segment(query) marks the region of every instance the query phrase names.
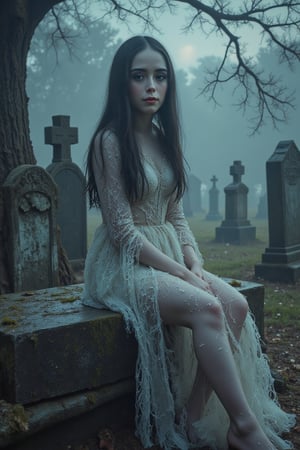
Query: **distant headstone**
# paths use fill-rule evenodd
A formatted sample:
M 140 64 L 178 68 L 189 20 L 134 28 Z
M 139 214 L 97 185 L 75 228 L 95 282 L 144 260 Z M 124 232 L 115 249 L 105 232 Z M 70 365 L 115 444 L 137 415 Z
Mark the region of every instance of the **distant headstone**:
M 242 176 L 244 173 L 244 167 L 241 163 L 241 161 L 234 161 L 233 165 L 230 168 L 230 173 L 233 177 L 233 182 L 224 188 L 225 196 L 225 219 L 222 223 L 221 226 L 216 228 L 216 242 L 226 242 L 236 244 L 244 244 L 255 240 L 256 234 L 256 228 L 252 226 L 247 218 L 247 202 L 248 188 L 242 181 Z
M 191 174 L 188 178 L 188 190 L 190 199 L 191 207 L 193 213 L 197 213 L 202 212 L 202 208 L 201 187 L 201 180 L 197 177 L 195 175 Z
M 255 266 L 255 272 L 256 276 L 272 281 L 285 282 L 291 282 L 295 283 L 300 277 L 300 153 L 297 147 L 293 141 L 280 141 L 272 155 L 266 163 L 267 180 L 269 241 L 269 245 L 262 257 L 262 263 Z
M 219 220 L 222 218 L 219 212 L 219 191 L 216 186 L 216 183 L 218 180 L 215 175 L 211 178 L 212 186 L 210 190 L 209 191 L 209 211 L 207 215 L 206 216 L 206 220 L 212 221 Z
M 255 218 L 260 219 L 267 219 L 268 217 L 267 199 L 267 195 L 265 192 L 264 194 L 260 196 L 257 210 L 257 214 L 256 214 Z
M 183 196 L 183 207 L 184 213 L 186 217 L 191 217 L 193 216 L 193 212 L 191 206 L 190 198 L 188 190 L 186 189 Z
M 72 264 L 82 264 L 86 256 L 87 244 L 87 218 L 86 203 L 85 180 L 83 173 L 77 165 L 71 161 L 71 145 L 78 142 L 78 129 L 74 127 L 70 127 L 70 116 L 52 116 L 53 126 L 45 128 L 45 143 L 53 146 L 53 155 L 52 164 L 47 167 L 47 171 L 51 174 L 58 186 L 58 204 L 57 221 L 60 227 L 62 244 L 67 253 L 68 257 Z
M 52 287 L 59 285 L 56 227 L 57 190 L 52 178 L 42 167 L 28 165 L 21 165 L 12 170 L 8 176 L 3 186 L 6 216 L 9 233 L 7 233 L 7 249 L 10 268 L 12 288 L 14 292 Z

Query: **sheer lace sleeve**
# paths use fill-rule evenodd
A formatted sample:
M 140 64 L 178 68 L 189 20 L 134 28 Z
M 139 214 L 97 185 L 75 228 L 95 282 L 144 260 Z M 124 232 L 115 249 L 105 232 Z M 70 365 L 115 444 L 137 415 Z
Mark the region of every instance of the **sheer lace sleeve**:
M 95 177 L 100 200 L 103 220 L 107 227 L 108 233 L 112 243 L 117 247 L 135 248 L 136 252 L 135 257 L 138 258 L 138 252 L 143 245 L 143 237 L 134 225 L 130 205 L 127 198 L 124 187 L 121 174 L 121 161 L 117 139 L 115 135 L 110 131 L 106 131 L 102 137 L 103 151 L 101 157 L 100 146 L 100 135 L 97 136 L 95 142 L 95 152 L 93 162 Z
M 166 219 L 171 222 L 175 229 L 181 246 L 188 245 L 192 246 L 200 259 L 202 263 L 203 261 L 202 256 L 200 252 L 194 236 L 185 217 L 183 210 L 182 200 L 177 201 L 174 193 L 169 200 L 167 215 Z
M 194 237 L 191 231 L 184 214 L 183 210 L 182 201 L 177 201 L 175 198 L 175 194 L 173 194 L 170 199 L 168 207 L 167 216 L 167 220 L 172 223 L 176 231 L 181 245 L 189 245 L 194 246 Z

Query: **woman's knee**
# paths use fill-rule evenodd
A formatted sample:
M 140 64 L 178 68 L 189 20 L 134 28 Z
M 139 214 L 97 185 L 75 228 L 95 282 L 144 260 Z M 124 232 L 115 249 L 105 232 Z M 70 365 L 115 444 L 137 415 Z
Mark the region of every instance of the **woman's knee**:
M 216 327 L 221 328 L 223 321 L 223 307 L 218 299 L 214 295 L 198 289 L 178 279 L 171 280 L 166 276 L 158 279 L 158 301 L 162 320 L 168 324 L 176 324 L 186 326 L 191 328 L 200 323 L 212 324 Z
M 234 301 L 233 306 L 234 310 L 233 313 L 236 318 L 241 322 L 244 322 L 245 319 L 249 310 L 249 306 L 247 301 L 245 297 L 242 294 L 238 293 L 237 299 Z
M 224 327 L 224 315 L 223 308 L 219 301 L 213 297 L 207 300 L 203 305 L 202 301 L 202 306 L 200 310 L 193 313 L 192 320 L 194 325 L 199 325 L 200 321 L 201 325 L 213 327 L 214 328 L 220 330 Z

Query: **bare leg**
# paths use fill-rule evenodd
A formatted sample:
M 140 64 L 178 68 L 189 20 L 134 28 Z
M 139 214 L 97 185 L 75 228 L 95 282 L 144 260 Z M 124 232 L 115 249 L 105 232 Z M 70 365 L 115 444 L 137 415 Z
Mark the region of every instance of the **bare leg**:
M 188 435 L 191 442 L 197 442 L 198 436 L 193 424 L 198 421 L 201 417 L 205 406 L 212 392 L 212 388 L 200 366 L 198 365 L 197 370 L 193 387 L 185 408 L 186 416 L 186 430 Z
M 218 299 L 221 303 L 227 321 L 235 339 L 239 341 L 240 336 L 243 324 L 247 315 L 248 307 L 246 299 L 235 289 L 227 283 L 215 276 L 206 272 L 206 279 L 210 282 L 213 291 L 218 297 Z M 192 441 L 196 439 L 196 435 L 192 424 L 200 419 L 206 404 L 212 392 L 212 388 L 202 370 L 198 364 L 195 380 L 191 394 L 186 405 L 187 419 L 187 424 L 189 435 Z
M 192 329 L 193 335 L 194 348 L 200 367 L 228 413 L 230 420 L 230 428 L 228 434 L 228 443 L 242 450 L 275 450 L 259 426 L 248 405 L 238 376 L 229 342 L 224 325 L 222 306 L 214 296 L 190 285 L 177 278 L 164 274 L 159 285 L 158 299 L 161 317 L 165 324 L 186 326 Z

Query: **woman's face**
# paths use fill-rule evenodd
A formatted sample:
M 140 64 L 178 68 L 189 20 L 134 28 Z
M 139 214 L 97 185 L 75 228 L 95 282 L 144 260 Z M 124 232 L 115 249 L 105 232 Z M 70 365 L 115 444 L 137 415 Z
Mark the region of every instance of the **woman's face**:
M 159 110 L 163 103 L 166 95 L 168 85 L 167 78 L 168 80 L 167 66 L 166 62 L 162 54 L 148 47 L 146 49 L 136 54 L 132 63 L 129 76 L 129 97 L 131 105 L 135 112 L 148 115 L 153 115 Z

